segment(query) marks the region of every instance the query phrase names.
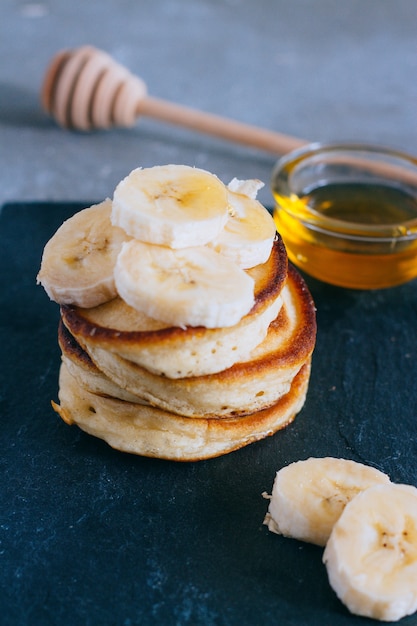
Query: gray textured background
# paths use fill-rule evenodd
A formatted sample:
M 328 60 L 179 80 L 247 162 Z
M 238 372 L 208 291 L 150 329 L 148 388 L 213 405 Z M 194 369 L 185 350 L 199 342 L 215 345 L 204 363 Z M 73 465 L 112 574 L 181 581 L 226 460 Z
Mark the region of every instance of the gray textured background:
M 413 0 L 350 0 L 346 3 L 327 0 L 113 0 L 92 1 L 42 0 L 37 2 L 2 0 L 0 14 L 0 204 L 9 200 L 73 200 L 100 199 L 112 193 L 116 183 L 134 167 L 172 162 L 192 164 L 212 170 L 227 182 L 231 177 L 259 177 L 267 183 L 259 198 L 270 204 L 269 179 L 275 156 L 142 118 L 132 130 L 118 129 L 87 134 L 63 131 L 40 110 L 39 93 L 46 66 L 58 49 L 89 44 L 102 48 L 145 80 L 151 95 L 313 141 L 358 140 L 390 145 L 416 154 L 417 146 L 416 106 L 417 102 L 417 3 Z

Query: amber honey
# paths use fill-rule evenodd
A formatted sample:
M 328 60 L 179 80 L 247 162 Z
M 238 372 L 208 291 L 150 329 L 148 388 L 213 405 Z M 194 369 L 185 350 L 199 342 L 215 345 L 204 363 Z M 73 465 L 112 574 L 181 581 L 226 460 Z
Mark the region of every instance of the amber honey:
M 385 288 L 409 281 L 417 276 L 417 196 L 413 185 L 404 185 L 402 180 L 392 181 L 378 175 L 357 176 L 358 172 L 352 172 L 351 161 L 340 168 L 340 148 L 336 160 L 334 155 L 321 167 L 316 159 L 307 174 L 302 171 L 302 160 L 298 156 L 293 163 L 287 159 L 282 170 L 276 170 L 272 183 L 272 189 L 276 202 L 274 217 L 278 231 L 284 240 L 290 260 L 308 274 L 331 284 L 357 289 Z M 296 168 L 305 188 L 292 191 L 290 182 L 297 188 L 297 177 L 291 182 L 292 168 Z M 320 172 L 319 182 L 315 184 L 316 172 Z

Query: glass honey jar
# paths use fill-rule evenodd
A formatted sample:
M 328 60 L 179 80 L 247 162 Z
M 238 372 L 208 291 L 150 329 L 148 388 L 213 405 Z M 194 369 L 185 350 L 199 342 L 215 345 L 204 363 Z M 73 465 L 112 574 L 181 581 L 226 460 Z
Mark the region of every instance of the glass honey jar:
M 417 276 L 417 159 L 401 152 L 376 146 L 349 144 L 310 144 L 281 158 L 273 170 L 271 184 L 275 201 L 274 216 L 277 228 L 285 243 L 290 260 L 308 274 L 325 282 L 352 289 L 373 289 L 390 287 L 409 281 Z

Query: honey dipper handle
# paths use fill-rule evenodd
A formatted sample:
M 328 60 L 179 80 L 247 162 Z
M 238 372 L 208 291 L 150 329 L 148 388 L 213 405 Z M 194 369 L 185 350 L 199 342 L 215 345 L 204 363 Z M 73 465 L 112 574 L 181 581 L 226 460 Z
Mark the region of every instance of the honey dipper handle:
M 137 104 L 136 115 L 145 115 L 162 121 L 181 126 L 234 142 L 239 143 L 276 154 L 283 154 L 305 145 L 306 141 L 287 135 L 266 130 L 240 122 L 173 103 L 147 95 Z

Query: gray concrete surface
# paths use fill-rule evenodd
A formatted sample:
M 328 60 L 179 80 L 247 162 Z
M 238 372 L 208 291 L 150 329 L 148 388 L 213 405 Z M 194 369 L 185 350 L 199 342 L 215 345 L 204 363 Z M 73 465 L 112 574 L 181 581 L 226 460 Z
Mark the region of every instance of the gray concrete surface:
M 97 200 L 112 194 L 115 184 L 134 167 L 172 162 L 194 164 L 217 173 L 222 179 L 258 177 L 267 183 L 259 198 L 266 203 L 271 202 L 268 183 L 275 156 L 143 118 L 133 128 L 90 133 L 64 131 L 42 112 L 39 102 L 39 91 L 47 63 L 58 50 L 88 43 L 103 49 L 145 80 L 152 95 L 309 140 L 329 141 L 354 140 L 388 145 L 417 154 L 417 2 L 411 0 L 180 0 L 0 0 L 0 203 L 17 200 Z

